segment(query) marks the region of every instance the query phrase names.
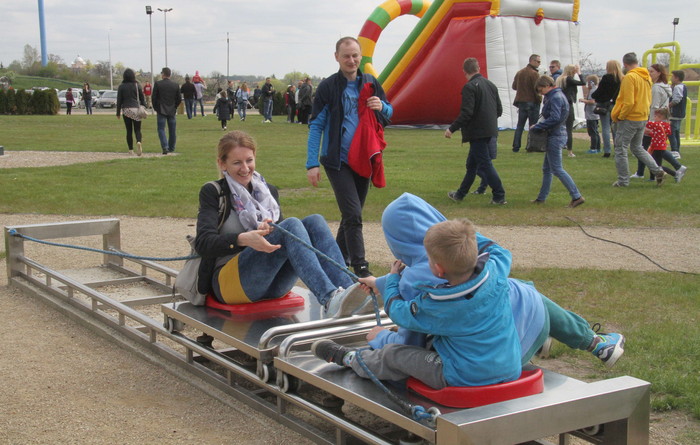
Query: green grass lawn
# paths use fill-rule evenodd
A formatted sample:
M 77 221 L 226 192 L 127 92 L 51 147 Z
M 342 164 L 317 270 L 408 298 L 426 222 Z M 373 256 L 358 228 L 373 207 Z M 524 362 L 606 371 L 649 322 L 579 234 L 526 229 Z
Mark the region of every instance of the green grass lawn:
M 564 158 L 564 165 L 586 198 L 586 204 L 573 210 L 565 207 L 570 199 L 563 186 L 555 179 L 546 206 L 533 206 L 529 201 L 535 198 L 540 186 L 542 155 L 511 152 L 512 131 L 501 132 L 496 164 L 507 193 L 508 206 L 491 206 L 488 196 L 469 195 L 461 204 L 449 200 L 445 193 L 456 188 L 461 180 L 468 146 L 460 144 L 458 134 L 448 141 L 440 130 L 387 129 L 386 134 L 388 145 L 384 158 L 388 187 L 370 190 L 365 213 L 366 221 L 379 221 L 386 205 L 405 191 L 420 195 L 449 217 L 469 217 L 478 225 L 515 225 L 560 226 L 572 225 L 567 216 L 586 226 L 635 227 L 700 227 L 700 148 L 684 146 L 682 162 L 690 167 L 681 185 L 669 180 L 662 188 L 643 180 L 633 180 L 629 188 L 619 189 L 610 186 L 616 178 L 613 158 L 585 154 L 588 140 L 574 139 L 575 159 Z M 609 271 L 546 269 L 514 270 L 514 276 L 534 280 L 542 292 L 564 306 L 607 328 L 622 331 L 628 338 L 625 356 L 611 372 L 596 363 L 589 377 L 595 379 L 628 374 L 653 382 L 653 407 L 658 410 L 679 409 L 700 419 L 700 331 L 698 317 L 700 279 L 695 275 Z M 178 115 L 177 156 L 116 160 L 56 167 L 0 169 L 0 213 L 19 213 L 195 217 L 199 187 L 205 182 L 219 177 L 215 162 L 215 147 L 222 134 L 218 121 L 212 116 L 190 120 Z M 333 194 L 326 179 L 318 190 L 308 186 L 305 169 L 307 127 L 285 124 L 283 116 L 277 116 L 274 123 L 263 125 L 258 115 L 250 115 L 245 123 L 234 120 L 228 129 L 246 129 L 259 143 L 257 167 L 267 180 L 279 187 L 285 216 L 301 216 L 319 212 L 329 220 L 339 220 Z M 126 152 L 124 124 L 112 114 L 85 116 L 80 110 L 74 116 L 0 116 L 0 144 L 8 151 L 22 150 L 95 152 Z M 160 153 L 155 118 L 149 117 L 143 124 L 145 152 Z M 555 348 L 557 356 L 594 360 L 583 352 Z M 637 167 L 633 157 L 630 168 Z

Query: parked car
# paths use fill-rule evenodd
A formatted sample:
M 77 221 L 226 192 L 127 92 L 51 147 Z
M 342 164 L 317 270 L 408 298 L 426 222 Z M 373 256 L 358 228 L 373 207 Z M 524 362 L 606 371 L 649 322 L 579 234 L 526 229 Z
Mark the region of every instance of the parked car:
M 82 99 L 82 90 L 77 88 L 72 88 L 71 92 L 72 92 L 75 102 L 74 107 L 80 108 L 84 108 L 84 103 Z M 58 93 L 58 97 L 61 108 L 66 108 L 66 100 L 65 98 L 67 90 L 63 90 Z
M 115 108 L 117 100 L 117 90 L 106 90 L 101 94 L 100 98 L 96 101 L 96 106 L 100 108 Z

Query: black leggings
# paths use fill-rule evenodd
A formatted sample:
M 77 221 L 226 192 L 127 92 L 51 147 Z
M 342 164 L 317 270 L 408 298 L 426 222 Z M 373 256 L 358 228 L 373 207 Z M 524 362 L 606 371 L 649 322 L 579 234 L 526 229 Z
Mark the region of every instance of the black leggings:
M 227 127 L 227 120 L 222 119 L 220 120 L 221 124 L 221 128 L 223 129 Z
M 137 143 L 142 141 L 141 126 L 141 121 L 137 121 L 122 115 L 123 119 L 126 129 L 126 139 L 129 150 L 133 150 L 132 127 L 135 134 Z

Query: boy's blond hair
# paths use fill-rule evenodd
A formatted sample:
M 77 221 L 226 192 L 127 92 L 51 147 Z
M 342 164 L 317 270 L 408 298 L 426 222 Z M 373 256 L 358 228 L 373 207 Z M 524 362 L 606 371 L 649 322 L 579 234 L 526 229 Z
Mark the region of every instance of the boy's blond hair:
M 457 219 L 438 223 L 429 228 L 424 239 L 424 246 L 432 262 L 440 264 L 447 273 L 462 273 L 472 271 L 475 267 L 478 254 L 478 248 L 476 240 L 476 230 L 472 222 L 467 219 Z

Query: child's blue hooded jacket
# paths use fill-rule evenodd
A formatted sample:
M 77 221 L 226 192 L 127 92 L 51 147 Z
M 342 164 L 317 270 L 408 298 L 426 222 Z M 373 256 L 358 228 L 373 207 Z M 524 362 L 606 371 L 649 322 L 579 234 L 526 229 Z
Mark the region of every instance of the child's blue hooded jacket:
M 421 282 L 439 286 L 447 282 L 435 276 L 429 270 L 427 255 L 423 245 L 424 234 L 430 226 L 446 220 L 441 213 L 421 198 L 409 193 L 405 193 L 388 205 L 383 214 L 382 225 L 386 241 L 393 255 L 407 265 L 400 278 L 398 290 L 402 299 L 410 301 L 423 293 L 412 286 Z M 520 344 L 520 352 L 523 365 L 533 356 L 533 344 L 539 340 L 546 321 L 545 309 L 541 297 L 534 287 L 515 279 L 508 279 L 510 304 Z M 397 332 L 386 330 L 382 331 L 369 343 L 375 350 L 391 343 L 404 344 L 425 346 L 425 334 L 400 327 Z M 386 300 L 386 284 L 388 275 L 376 279 L 376 286 Z M 477 240 L 480 250 L 491 241 L 477 233 Z

